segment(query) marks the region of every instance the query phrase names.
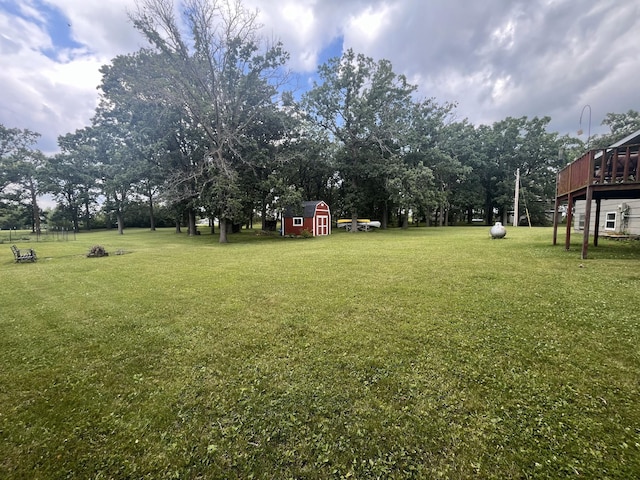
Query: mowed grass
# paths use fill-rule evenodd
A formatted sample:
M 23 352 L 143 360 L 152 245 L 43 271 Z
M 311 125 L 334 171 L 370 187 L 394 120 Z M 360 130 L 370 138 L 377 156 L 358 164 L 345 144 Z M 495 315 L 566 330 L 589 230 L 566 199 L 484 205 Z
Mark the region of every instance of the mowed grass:
M 0 246 L 0 478 L 185 478 L 640 478 L 640 242 L 600 241 L 600 247 L 590 247 L 589 260 L 580 260 L 580 236 L 574 234 L 571 252 L 551 245 L 552 229 L 509 228 L 505 240 L 490 240 L 487 226 L 379 231 L 302 240 L 259 236 L 247 231 L 232 236 L 230 245 L 218 245 L 217 237 L 176 235 L 172 230 L 82 233 L 73 241 L 16 243 L 38 250 L 37 264 L 14 264 L 8 243 Z M 85 258 L 90 246 L 101 243 L 111 255 L 103 258 Z

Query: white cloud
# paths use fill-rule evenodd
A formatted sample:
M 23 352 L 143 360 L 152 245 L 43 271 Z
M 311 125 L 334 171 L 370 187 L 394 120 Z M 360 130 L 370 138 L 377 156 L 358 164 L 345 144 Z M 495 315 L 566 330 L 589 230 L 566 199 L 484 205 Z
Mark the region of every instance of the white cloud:
M 385 5 L 376 9 L 369 7 L 350 18 L 347 29 L 351 36 L 359 39 L 365 43 L 369 43 L 376 40 L 380 37 L 381 33 L 387 25 L 390 8 Z
M 302 48 L 300 52 L 294 60 L 303 70 L 312 71 L 317 65 L 317 58 L 319 53 L 315 39 L 316 33 L 315 28 L 317 24 L 313 12 L 312 6 L 299 2 L 286 2 L 279 7 L 277 11 L 282 22 L 288 26 L 287 31 L 291 33 L 290 41 L 298 45 L 308 45 L 308 48 Z
M 290 3 L 283 3 L 279 10 L 282 16 L 282 19 L 287 22 L 293 27 L 295 27 L 294 36 L 295 34 L 299 41 L 305 41 L 310 38 L 314 27 L 314 16 L 311 6 L 292 2 Z
M 491 123 L 509 116 L 552 116 L 552 127 L 563 132 L 575 132 L 582 107 L 589 103 L 593 109 L 593 132 L 608 112 L 624 112 L 630 109 L 640 110 L 640 92 L 636 86 L 640 68 L 636 55 L 640 41 L 640 6 L 639 2 L 607 0 L 538 0 L 506 2 L 502 0 L 428 0 L 243 0 L 248 8 L 259 8 L 265 35 L 280 38 L 291 55 L 290 69 L 302 74 L 301 85 L 328 55 L 327 46 L 341 45 L 377 59 L 389 59 L 397 73 L 402 73 L 418 85 L 420 96 L 458 102 L 458 117 L 467 117 L 474 123 Z M 7 14 L 0 2 L 0 87 L 3 93 L 0 103 L 0 122 L 10 126 L 29 128 L 44 133 L 47 149 L 54 149 L 57 136 L 87 125 L 97 101 L 96 88 L 100 81 L 99 67 L 117 55 L 136 51 L 144 42 L 128 20 L 126 9 L 135 7 L 134 0 L 24 0 L 19 4 L 25 18 Z M 47 28 L 52 16 L 38 8 L 40 1 L 59 10 L 67 21 L 68 34 L 75 43 L 50 54 L 54 42 Z
M 40 4 L 30 1 L 20 5 L 21 16 L 11 15 L 0 9 L 0 51 L 2 55 L 2 67 L 0 71 L 0 89 L 5 93 L 0 104 L 0 122 L 11 127 L 28 128 L 42 134 L 41 148 L 47 152 L 55 151 L 57 137 L 88 125 L 98 101 L 97 87 L 102 79 L 98 69 L 117 55 L 137 50 L 143 43 L 127 19 L 126 7 L 132 4 L 125 0 L 104 2 L 100 1 L 54 0 L 47 3 L 48 8 L 58 9 L 58 16 L 66 20 L 62 25 L 52 26 L 53 17 L 50 10 L 37 9 Z M 69 28 L 68 32 L 63 32 L 74 42 L 54 48 L 53 38 L 50 33 L 55 28 Z
M 516 25 L 515 21 L 513 19 L 509 19 L 504 26 L 498 28 L 492 32 L 491 36 L 495 43 L 494 47 L 500 48 L 504 48 L 508 49 L 513 47 L 515 43 Z

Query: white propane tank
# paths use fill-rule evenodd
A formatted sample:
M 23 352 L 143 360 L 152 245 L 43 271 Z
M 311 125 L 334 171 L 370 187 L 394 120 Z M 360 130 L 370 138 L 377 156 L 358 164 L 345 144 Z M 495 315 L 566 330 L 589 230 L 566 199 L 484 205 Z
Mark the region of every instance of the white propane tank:
M 491 227 L 490 232 L 492 239 L 498 239 L 503 238 L 505 237 L 507 232 L 506 231 L 505 227 L 503 226 L 501 222 L 497 222 Z

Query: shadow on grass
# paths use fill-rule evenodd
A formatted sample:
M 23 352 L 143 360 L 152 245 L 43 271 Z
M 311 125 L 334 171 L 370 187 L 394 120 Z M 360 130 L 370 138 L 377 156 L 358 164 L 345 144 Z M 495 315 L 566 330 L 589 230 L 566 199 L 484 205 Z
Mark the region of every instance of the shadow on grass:
M 604 239 L 600 237 L 598 246 L 594 246 L 592 240 L 588 247 L 587 260 L 620 260 L 624 259 L 633 260 L 640 260 L 640 241 L 631 239 L 619 240 Z M 548 252 L 550 256 L 559 256 L 563 255 L 580 257 L 582 249 L 582 243 L 571 243 L 568 250 L 566 250 L 563 242 L 556 245 L 539 243 L 531 245 L 535 250 Z

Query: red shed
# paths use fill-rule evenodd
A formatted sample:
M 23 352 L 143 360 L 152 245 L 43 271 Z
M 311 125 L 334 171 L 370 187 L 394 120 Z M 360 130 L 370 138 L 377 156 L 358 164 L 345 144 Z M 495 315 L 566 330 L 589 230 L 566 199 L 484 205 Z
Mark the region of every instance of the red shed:
M 301 235 L 303 230 L 309 231 L 314 237 L 317 236 L 329 235 L 331 232 L 331 218 L 329 206 L 323 201 L 304 201 L 300 206 L 286 208 L 283 215 L 282 226 L 282 235 Z

